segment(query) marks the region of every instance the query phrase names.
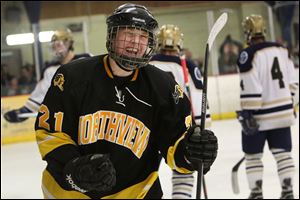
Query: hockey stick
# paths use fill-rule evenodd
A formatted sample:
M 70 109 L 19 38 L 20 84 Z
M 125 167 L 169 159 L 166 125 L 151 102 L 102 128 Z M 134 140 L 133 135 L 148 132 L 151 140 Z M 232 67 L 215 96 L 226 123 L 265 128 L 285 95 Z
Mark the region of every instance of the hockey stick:
M 193 110 L 192 98 L 189 85 L 188 72 L 187 66 L 186 63 L 186 57 L 184 53 L 182 53 L 181 57 L 180 55 L 181 64 L 183 72 L 184 78 L 185 88 L 188 96 L 190 100 L 191 110 L 192 122 L 195 121 L 194 108 Z M 207 199 L 208 198 L 206 186 L 205 182 L 205 178 L 203 175 L 203 188 L 205 199 Z
M 31 118 L 37 117 L 38 113 L 21 113 L 17 115 L 19 116 L 17 117 L 22 118 L 28 118 L 33 117 Z
M 209 58 L 209 53 L 212 47 L 213 43 L 215 39 L 218 34 L 226 24 L 228 18 L 228 14 L 227 13 L 223 13 L 217 20 L 214 24 L 209 34 L 209 36 L 206 44 L 205 55 L 204 65 L 203 82 L 202 104 L 201 107 L 201 126 L 200 124 L 201 133 L 205 128 L 206 111 L 207 103 L 207 70 Z M 201 163 L 198 168 L 197 187 L 196 199 L 201 199 L 201 182 L 203 178 L 203 163 Z
M 245 158 L 244 156 L 232 169 L 231 179 L 233 192 L 236 194 L 239 194 L 240 190 L 239 192 L 238 176 L 238 171 L 239 167 L 244 160 Z

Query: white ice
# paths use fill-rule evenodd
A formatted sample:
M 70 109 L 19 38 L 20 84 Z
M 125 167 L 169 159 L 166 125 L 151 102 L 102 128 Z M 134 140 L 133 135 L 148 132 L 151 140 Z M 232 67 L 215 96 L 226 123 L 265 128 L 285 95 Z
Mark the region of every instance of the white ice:
M 1 146 L 1 198 L 6 199 L 10 198 L 17 199 L 32 199 L 43 198 L 40 185 L 41 183 L 41 175 L 46 163 L 41 160 L 36 143 L 31 142 Z M 231 185 L 231 168 L 242 158 L 243 154 L 241 148 L 240 124 L 235 120 L 224 120 L 222 121 L 214 121 L 212 128 L 219 140 L 219 154 L 210 172 L 205 177 L 208 196 L 209 199 L 245 199 L 249 195 L 244 162 L 240 167 L 238 174 L 240 190 L 240 194 L 236 195 L 232 192 Z M 266 144 L 263 160 L 264 164 L 264 174 L 263 187 L 264 197 L 268 199 L 278 199 L 280 195 L 281 189 L 279 183 L 279 179 L 277 175 L 275 162 Z M 299 198 L 299 124 L 298 119 L 296 123 L 292 128 L 293 149 L 292 154 L 295 162 L 296 172 L 294 182 L 294 192 L 295 198 Z M 160 170 L 161 181 L 164 192 L 164 198 L 171 198 L 171 170 L 164 164 L 162 164 Z M 193 197 L 196 197 L 195 187 Z M 204 198 L 203 191 L 202 198 Z

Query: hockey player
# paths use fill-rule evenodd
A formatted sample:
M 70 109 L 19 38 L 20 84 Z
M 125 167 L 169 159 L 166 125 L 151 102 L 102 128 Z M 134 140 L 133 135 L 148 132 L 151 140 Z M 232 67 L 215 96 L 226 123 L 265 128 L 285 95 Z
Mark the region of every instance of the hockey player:
M 180 30 L 179 27 L 171 24 L 166 24 L 161 27 L 159 32 L 157 36 L 158 38 L 158 42 L 159 54 L 155 55 L 151 58 L 150 64 L 154 65 L 159 68 L 169 73 L 176 81 L 185 92 L 187 96 L 191 95 L 193 104 L 192 108 L 195 115 L 195 120 L 196 124 L 200 125 L 201 113 L 202 88 L 201 73 L 198 67 L 190 60 L 186 60 L 186 64 L 188 69 L 189 90 L 190 94 L 187 94 L 187 90 L 184 90 L 185 86 L 183 71 L 181 64 L 180 54 L 183 50 L 183 34 Z M 194 178 L 193 174 L 185 174 L 179 173 L 175 170 L 173 170 L 172 181 L 173 186 L 172 197 L 174 199 L 180 199 L 191 198 L 193 189 L 194 182 Z M 210 124 L 211 120 L 208 109 L 206 118 L 207 117 L 206 121 L 207 123 L 206 128 Z
M 218 145 L 217 139 L 212 131 L 206 130 L 200 133 L 200 126 L 191 126 L 190 107 L 188 99 L 174 79 L 164 72 L 148 63 L 155 50 L 156 44 L 155 34 L 158 26 L 157 22 L 153 16 L 144 6 L 128 3 L 120 6 L 107 19 L 107 54 L 72 62 L 59 68 L 56 73 L 39 111 L 35 126 L 38 146 L 43 160 L 47 161 L 47 167 L 43 173 L 42 184 L 43 192 L 46 198 L 121 198 L 125 199 L 146 198 L 162 198 L 162 193 L 158 173 L 160 152 L 170 167 L 182 173 L 192 173 L 202 160 L 204 173 L 208 172 L 216 157 Z
M 54 61 L 50 63 L 44 71 L 42 79 L 36 85 L 34 90 L 31 94 L 28 100 L 26 101 L 24 106 L 18 109 L 12 110 L 4 114 L 4 118 L 8 121 L 12 123 L 19 123 L 29 118 L 27 117 L 19 117 L 18 114 L 33 113 L 31 114 L 37 113 L 42 102 L 51 83 L 51 79 L 58 68 L 63 64 L 69 63 L 70 61 L 75 60 L 81 58 L 91 57 L 91 55 L 86 53 L 77 55 L 73 53 L 74 49 L 73 44 L 74 42 L 72 33 L 68 30 L 58 30 L 54 32 L 54 33 L 51 39 L 51 43 L 52 51 L 54 55 Z
M 289 58 L 287 49 L 276 43 L 265 41 L 266 33 L 266 29 L 264 21 L 262 17 L 258 15 L 250 15 L 242 22 L 244 31 L 249 47 L 245 49 L 240 53 L 238 61 L 240 76 L 240 98 L 242 111 L 237 113 L 243 129 L 242 132 L 242 147 L 245 154 L 246 162 L 246 171 L 249 185 L 251 192 L 249 199 L 254 199 L 263 198 L 262 184 L 263 168 L 262 158 L 265 141 L 267 141 L 270 149 L 277 163 L 277 169 L 282 189 L 281 196 L 282 199 L 289 199 L 293 198 L 293 177 L 295 168 L 291 154 L 292 147 L 290 126 L 294 123 L 295 117 L 293 113 L 293 96 L 298 90 L 298 82 L 295 78 L 294 66 L 292 62 Z

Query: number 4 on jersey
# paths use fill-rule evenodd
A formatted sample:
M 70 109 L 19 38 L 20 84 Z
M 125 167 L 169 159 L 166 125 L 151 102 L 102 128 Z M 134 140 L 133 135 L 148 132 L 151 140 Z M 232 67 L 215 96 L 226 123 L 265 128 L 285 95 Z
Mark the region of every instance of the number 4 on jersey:
M 283 76 L 281 71 L 280 68 L 279 64 L 278 59 L 279 58 L 275 57 L 273 62 L 271 71 L 272 77 L 273 80 L 278 79 L 279 81 L 279 86 L 280 88 L 284 88 L 285 86 L 283 80 Z

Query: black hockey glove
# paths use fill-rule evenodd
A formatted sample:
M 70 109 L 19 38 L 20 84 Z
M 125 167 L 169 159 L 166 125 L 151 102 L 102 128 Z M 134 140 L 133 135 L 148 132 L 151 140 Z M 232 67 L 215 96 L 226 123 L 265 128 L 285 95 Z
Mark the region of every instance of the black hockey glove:
M 191 127 L 190 127 L 185 137 L 185 156 L 191 166 L 196 171 L 201 162 L 202 164 L 203 162 L 203 173 L 206 174 L 210 169 L 210 167 L 216 159 L 218 147 L 218 142 L 217 138 L 212 131 L 208 130 L 203 130 L 205 131 L 200 132 L 200 126 L 196 125 Z
M 64 178 L 69 188 L 76 190 L 83 193 L 90 191 L 106 192 L 111 190 L 116 183 L 116 172 L 114 167 L 107 154 L 91 154 L 79 157 L 72 160 L 67 163 L 64 169 Z
M 4 114 L 4 118 L 9 122 L 13 123 L 17 123 L 25 121 L 25 120 L 29 118 L 27 117 L 21 117 L 17 116 L 20 114 L 27 113 L 32 113 L 29 109 L 24 106 L 22 107 L 21 108 L 9 111 Z
M 241 124 L 243 132 L 246 135 L 253 135 L 257 133 L 258 133 L 259 127 L 259 126 L 254 118 L 253 119 L 252 111 L 247 110 L 243 110 L 241 111 L 236 111 L 238 120 Z

